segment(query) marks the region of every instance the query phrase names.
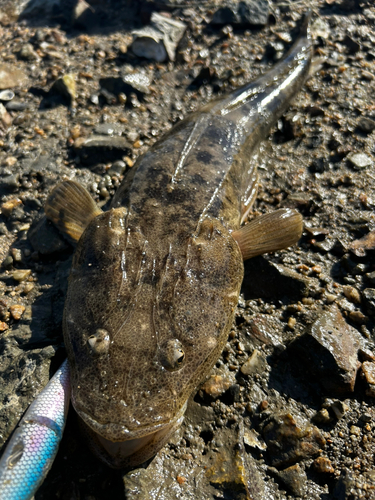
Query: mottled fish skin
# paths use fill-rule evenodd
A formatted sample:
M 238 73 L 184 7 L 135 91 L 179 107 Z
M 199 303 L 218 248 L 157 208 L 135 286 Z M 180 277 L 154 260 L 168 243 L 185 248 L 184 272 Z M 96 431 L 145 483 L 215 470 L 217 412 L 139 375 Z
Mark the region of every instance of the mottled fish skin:
M 101 457 L 113 467 L 131 466 L 141 463 L 156 453 L 182 421 L 187 400 L 204 376 L 208 374 L 224 347 L 233 319 L 243 277 L 243 258 L 231 231 L 237 229 L 253 200 L 257 169 L 250 160 L 276 120 L 280 117 L 305 81 L 310 67 L 311 47 L 306 20 L 302 33 L 286 57 L 258 80 L 206 106 L 177 125 L 139 160 L 115 195 L 110 210 L 95 217 L 80 238 L 73 261 L 64 313 L 64 335 L 72 376 L 72 404 L 100 449 Z
M 68 364 L 66 360 L 30 406 L 15 431 L 0 460 L 0 500 L 30 500 L 43 481 L 51 467 L 57 452 L 64 430 L 70 399 L 70 380 Z

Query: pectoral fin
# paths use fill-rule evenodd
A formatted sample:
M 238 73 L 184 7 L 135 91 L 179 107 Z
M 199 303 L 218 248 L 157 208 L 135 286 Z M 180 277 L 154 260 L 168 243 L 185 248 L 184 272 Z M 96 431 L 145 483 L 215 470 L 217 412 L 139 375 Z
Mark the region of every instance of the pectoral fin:
M 254 257 L 261 254 L 271 252 L 285 248 L 294 244 L 301 238 L 303 226 L 302 217 L 296 210 L 288 209 L 281 209 L 276 211 L 263 215 L 253 220 L 238 230 L 232 232 L 232 236 L 237 242 L 241 250 L 244 260 Z
M 49 196 L 45 206 L 45 211 L 46 217 L 50 220 L 57 226 L 59 230 L 70 236 L 75 241 L 79 240 L 83 232 L 91 220 L 102 212 L 102 211 L 96 204 L 86 189 L 79 184 L 73 181 L 65 181 L 56 186 Z

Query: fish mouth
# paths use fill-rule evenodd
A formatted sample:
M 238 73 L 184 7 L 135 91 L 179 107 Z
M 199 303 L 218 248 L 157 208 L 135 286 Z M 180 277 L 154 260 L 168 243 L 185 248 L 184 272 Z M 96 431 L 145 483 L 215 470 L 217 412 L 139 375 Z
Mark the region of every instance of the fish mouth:
M 183 421 L 187 403 L 185 403 L 176 416 L 167 423 L 140 428 L 135 431 L 131 431 L 124 426 L 117 424 L 112 424 L 104 425 L 100 424 L 87 414 L 83 412 L 79 412 L 80 422 L 89 441 L 89 446 L 96 455 L 108 465 L 113 468 L 130 468 L 141 464 L 156 454 L 167 442 L 173 433 L 179 428 Z M 109 432 L 108 426 L 112 432 Z

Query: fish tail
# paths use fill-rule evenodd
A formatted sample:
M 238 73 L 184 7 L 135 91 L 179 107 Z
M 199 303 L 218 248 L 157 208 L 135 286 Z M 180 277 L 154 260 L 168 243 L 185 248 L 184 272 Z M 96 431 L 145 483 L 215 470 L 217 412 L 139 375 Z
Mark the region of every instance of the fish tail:
M 311 15 L 311 11 L 304 16 L 298 38 L 285 56 L 267 72 L 256 80 L 232 92 L 229 96 L 218 103 L 211 109 L 211 113 L 218 114 L 235 122 L 241 122 L 243 127 L 251 131 L 255 126 L 261 128 L 262 133 L 266 134 L 273 125 L 289 106 L 290 102 L 304 83 L 308 76 L 311 64 L 312 46 L 309 26 Z

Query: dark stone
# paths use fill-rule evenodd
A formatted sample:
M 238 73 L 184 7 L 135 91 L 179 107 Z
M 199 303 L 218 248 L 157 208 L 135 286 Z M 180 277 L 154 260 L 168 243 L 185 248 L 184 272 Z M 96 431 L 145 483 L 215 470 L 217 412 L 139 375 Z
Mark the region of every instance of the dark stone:
M 347 324 L 336 305 L 332 305 L 329 310 L 322 311 L 317 320 L 307 328 L 304 334 L 291 343 L 288 348 L 302 368 L 309 367 L 309 377 L 313 376 L 329 393 L 337 395 L 353 392 L 357 371 L 360 365 L 357 354 L 360 346 L 359 335 L 354 328 Z
M 255 344 L 260 346 L 267 345 L 276 346 L 282 343 L 282 338 L 281 333 L 283 329 L 283 323 L 276 318 L 269 315 L 263 314 L 257 314 L 251 318 L 247 327 L 246 326 L 246 330 L 249 335 L 251 339 Z
M 4 188 L 10 191 L 16 191 L 19 187 L 19 177 L 16 173 L 16 175 L 13 174 L 8 176 L 1 178 L 1 182 L 2 188 Z
M 283 413 L 278 415 L 272 415 L 265 423 L 262 434 L 267 444 L 267 450 L 271 464 L 275 467 L 280 469 L 294 464 L 300 461 L 318 454 L 319 450 L 325 445 L 325 440 L 318 428 L 300 417 L 296 417 L 289 413 Z
M 277 297 L 279 300 L 286 296 L 288 301 L 298 300 L 308 295 L 313 279 L 304 276 L 281 265 L 266 260 L 263 256 L 247 260 L 244 264 L 245 266 L 245 274 L 242 289 L 246 300 L 259 297 L 268 298 L 273 298 Z
M 6 103 L 5 108 L 9 111 L 23 111 L 31 106 L 27 103 L 18 101 L 10 101 Z
M 333 491 L 333 500 L 349 500 L 352 496 L 352 491 L 355 485 L 355 481 L 350 471 L 348 470 L 344 470 L 337 481 Z
M 312 161 L 312 162 L 310 166 L 310 171 L 315 172 L 321 173 L 329 170 L 330 169 L 330 165 L 328 161 L 324 158 L 317 158 Z
M 357 126 L 361 131 L 367 134 L 371 133 L 375 128 L 375 120 L 368 117 L 360 117 L 358 121 Z
M 375 316 L 375 288 L 366 288 L 362 293 L 367 310 L 370 315 Z
M 137 56 L 155 60 L 161 62 L 167 59 L 174 61 L 177 47 L 186 29 L 186 24 L 179 21 L 155 12 L 151 14 L 150 24 L 139 30 L 133 31 L 134 40 L 132 46 L 133 53 Z
M 354 40 L 348 35 L 346 35 L 342 42 L 348 49 L 350 53 L 355 53 L 359 51 L 361 47 L 359 43 Z
M 264 26 L 268 23 L 269 9 L 269 5 L 267 0 L 246 0 L 240 2 L 221 7 L 215 12 L 211 24 L 218 25 L 222 25 L 231 24 L 249 26 Z
M 283 470 L 277 472 L 277 476 L 283 483 L 290 492 L 296 496 L 302 497 L 306 491 L 306 487 L 307 477 L 305 472 L 297 463 Z

